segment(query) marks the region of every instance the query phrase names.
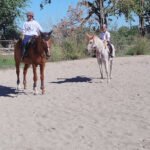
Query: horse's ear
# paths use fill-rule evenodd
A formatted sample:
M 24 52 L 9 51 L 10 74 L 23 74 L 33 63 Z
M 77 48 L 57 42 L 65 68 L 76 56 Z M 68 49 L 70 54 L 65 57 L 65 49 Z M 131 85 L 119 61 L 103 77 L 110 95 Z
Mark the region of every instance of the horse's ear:
M 40 31 L 41 38 L 42 37 L 44 36 L 44 33 Z
M 50 37 L 53 31 L 52 29 L 48 34 Z
M 86 33 L 86 38 L 89 40 L 93 38 L 95 36 L 91 35 L 88 35 L 90 34 Z
M 86 39 L 89 40 L 90 38 L 88 37 L 90 37 L 88 33 L 86 33 Z

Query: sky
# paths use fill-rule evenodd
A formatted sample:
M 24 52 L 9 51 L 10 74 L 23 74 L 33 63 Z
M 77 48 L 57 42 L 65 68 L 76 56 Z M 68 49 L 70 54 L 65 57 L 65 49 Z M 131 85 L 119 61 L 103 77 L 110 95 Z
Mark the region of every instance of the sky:
M 41 25 L 44 29 L 45 31 L 47 30 L 51 30 L 49 29 L 53 27 L 52 26 L 57 24 L 62 19 L 65 17 L 68 9 L 68 6 L 73 5 L 75 6 L 76 5 L 78 0 L 51 0 L 52 2 L 51 4 L 45 5 L 44 9 L 41 10 L 40 8 L 40 4 L 41 0 L 31 0 L 31 2 L 27 5 L 29 5 L 26 9 L 25 11 L 27 12 L 28 11 L 33 11 L 35 16 L 35 20 L 37 20 Z M 22 21 L 18 21 L 18 23 L 17 23 L 20 28 L 22 27 L 24 21 L 20 20 Z
M 45 31 L 49 31 L 52 27 L 52 26 L 57 24 L 62 19 L 65 17 L 69 6 L 71 5 L 75 6 L 77 4 L 78 0 L 51 0 L 52 2 L 52 3 L 45 6 L 44 9 L 41 10 L 40 8 L 40 4 L 41 0 L 31 0 L 31 1 L 25 11 L 33 11 L 35 15 L 35 19 L 39 22 Z M 136 22 L 126 22 L 124 18 L 122 17 L 118 19 L 115 17 L 114 16 L 112 23 L 111 22 L 110 26 L 115 26 L 119 27 L 124 25 L 126 26 L 130 26 L 130 24 L 135 25 L 137 25 L 138 21 L 136 18 Z M 18 26 L 21 27 L 22 27 L 23 23 L 23 21 L 19 21 L 21 22 L 18 22 Z

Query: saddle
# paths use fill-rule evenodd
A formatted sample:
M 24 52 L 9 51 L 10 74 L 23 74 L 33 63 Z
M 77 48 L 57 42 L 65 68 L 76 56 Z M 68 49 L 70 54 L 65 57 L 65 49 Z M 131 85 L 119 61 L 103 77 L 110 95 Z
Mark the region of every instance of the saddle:
M 103 42 L 104 44 L 105 49 L 108 48 L 108 42 L 106 41 Z
M 109 50 L 109 56 L 112 57 L 114 57 L 112 55 L 113 49 L 110 42 L 106 41 L 104 41 L 104 45 L 105 49 L 108 48 Z
M 22 57 L 24 57 L 28 56 L 28 54 L 30 46 L 35 47 L 36 47 L 35 42 L 37 37 L 35 36 L 32 37 L 27 41 L 25 45 L 22 44 L 22 49 L 21 47 L 22 53 Z M 21 43 L 23 43 L 23 39 L 22 38 Z

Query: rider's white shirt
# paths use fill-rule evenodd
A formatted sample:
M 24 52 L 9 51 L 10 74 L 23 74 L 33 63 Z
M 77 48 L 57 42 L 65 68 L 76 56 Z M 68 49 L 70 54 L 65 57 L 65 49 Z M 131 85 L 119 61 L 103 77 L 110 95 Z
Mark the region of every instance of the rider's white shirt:
M 32 35 L 30 36 L 34 35 L 38 36 L 41 30 L 42 33 L 43 30 L 39 23 L 37 21 L 33 20 L 29 21 L 26 21 L 23 26 L 23 34 L 26 35 Z
M 104 41 L 110 41 L 110 34 L 107 30 L 106 32 L 101 32 L 100 35 L 100 39 Z

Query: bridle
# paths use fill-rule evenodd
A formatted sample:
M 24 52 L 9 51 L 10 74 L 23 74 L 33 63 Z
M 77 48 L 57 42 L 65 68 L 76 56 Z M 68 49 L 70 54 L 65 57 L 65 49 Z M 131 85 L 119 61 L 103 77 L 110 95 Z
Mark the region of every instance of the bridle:
M 92 46 L 91 44 L 92 48 L 92 51 L 96 51 L 96 46 L 94 46 L 95 44 L 94 36 L 93 36 L 90 38 L 90 42 L 92 39 Z

